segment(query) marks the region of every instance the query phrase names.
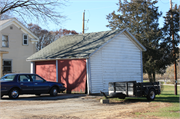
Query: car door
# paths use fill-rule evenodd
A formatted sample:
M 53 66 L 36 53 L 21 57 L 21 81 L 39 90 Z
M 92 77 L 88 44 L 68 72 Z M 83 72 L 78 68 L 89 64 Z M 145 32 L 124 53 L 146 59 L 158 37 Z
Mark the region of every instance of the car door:
M 33 93 L 34 83 L 33 83 L 31 78 L 30 75 L 26 74 L 22 74 L 20 75 L 19 76 L 19 83 L 21 84 L 19 84 L 21 88 L 22 92 L 21 90 L 21 93 L 26 94 L 32 94 Z
M 46 81 L 47 80 L 45 80 L 37 75 L 31 75 L 32 81 L 33 79 L 34 87 L 34 91 L 36 94 L 47 93 L 48 93 L 50 87 Z

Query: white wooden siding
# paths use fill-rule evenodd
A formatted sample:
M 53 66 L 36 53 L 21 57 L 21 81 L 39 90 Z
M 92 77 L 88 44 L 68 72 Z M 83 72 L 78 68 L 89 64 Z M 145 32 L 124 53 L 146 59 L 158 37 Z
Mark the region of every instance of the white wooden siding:
M 97 63 L 97 62 L 101 62 L 102 61 L 101 50 L 97 51 L 93 56 L 92 55 L 93 59 L 92 61 L 90 57 L 90 68 L 91 76 L 90 74 L 91 86 L 91 91 L 89 92 L 94 93 L 100 93 L 100 89 L 102 92 L 103 87 L 102 74 L 102 67 L 101 63 Z M 93 78 L 93 82 L 92 80 Z
M 136 81 L 141 82 L 142 73 L 142 69 L 141 64 L 142 63 L 141 58 L 141 52 L 138 48 L 126 35 L 122 33 L 95 53 L 90 57 L 90 67 L 91 73 L 90 77 L 91 83 L 91 93 L 100 93 L 100 91 L 108 92 L 108 83 L 111 82 L 130 81 Z

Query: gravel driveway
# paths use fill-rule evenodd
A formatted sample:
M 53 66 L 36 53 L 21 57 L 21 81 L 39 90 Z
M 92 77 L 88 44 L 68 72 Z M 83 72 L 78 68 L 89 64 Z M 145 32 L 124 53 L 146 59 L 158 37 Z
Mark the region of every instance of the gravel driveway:
M 149 102 L 131 102 L 125 103 L 120 102 L 107 104 L 101 104 L 99 101 L 100 98 L 104 98 L 101 96 L 88 96 L 81 94 L 60 94 L 59 96 L 55 97 L 51 97 L 48 95 L 44 95 L 40 97 L 37 97 L 33 95 L 24 95 L 19 98 L 15 100 L 11 100 L 7 97 L 5 95 L 1 101 L 0 99 L 0 119 L 61 119 L 59 118 L 66 119 L 87 119 L 116 118 L 133 118 L 130 114 L 136 111 L 145 110 L 151 107 Z

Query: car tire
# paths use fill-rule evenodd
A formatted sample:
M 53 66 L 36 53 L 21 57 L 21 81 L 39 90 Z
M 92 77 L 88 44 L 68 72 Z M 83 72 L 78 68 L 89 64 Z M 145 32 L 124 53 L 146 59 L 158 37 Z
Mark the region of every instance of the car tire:
M 56 87 L 52 87 L 50 91 L 50 96 L 57 96 L 58 91 Z
M 152 101 L 155 99 L 155 90 L 154 89 L 150 89 L 148 95 L 147 96 L 147 100 Z
M 16 88 L 14 88 L 10 90 L 9 94 L 9 98 L 13 99 L 17 99 L 19 96 L 19 90 Z

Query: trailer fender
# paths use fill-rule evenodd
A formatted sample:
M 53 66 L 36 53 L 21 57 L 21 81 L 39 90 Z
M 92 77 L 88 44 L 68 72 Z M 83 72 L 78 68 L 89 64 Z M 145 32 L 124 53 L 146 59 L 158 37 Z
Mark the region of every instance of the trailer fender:
M 145 95 L 147 96 L 149 94 L 150 90 L 154 90 L 156 94 L 155 88 L 153 87 L 146 87 L 145 91 L 144 92 Z
M 148 95 L 149 91 L 149 88 L 147 86 L 144 91 L 144 95 Z

